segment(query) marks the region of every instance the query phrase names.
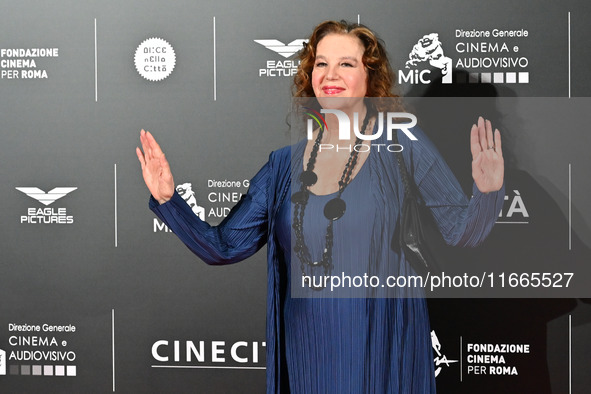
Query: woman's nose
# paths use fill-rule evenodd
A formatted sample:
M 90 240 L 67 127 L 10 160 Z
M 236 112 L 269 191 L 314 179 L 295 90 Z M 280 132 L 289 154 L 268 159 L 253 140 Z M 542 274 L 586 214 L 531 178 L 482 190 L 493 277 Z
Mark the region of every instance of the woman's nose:
M 338 70 L 336 66 L 330 66 L 327 71 L 326 78 L 330 80 L 333 80 L 338 79 Z

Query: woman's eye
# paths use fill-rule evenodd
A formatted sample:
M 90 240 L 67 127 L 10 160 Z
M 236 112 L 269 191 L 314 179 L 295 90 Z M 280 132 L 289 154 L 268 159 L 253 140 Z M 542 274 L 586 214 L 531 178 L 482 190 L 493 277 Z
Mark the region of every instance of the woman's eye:
M 326 63 L 324 62 L 319 62 L 317 63 L 316 63 L 315 67 L 325 67 L 326 65 Z
M 354 66 L 350 63 L 342 63 L 341 65 L 344 67 L 352 67 Z

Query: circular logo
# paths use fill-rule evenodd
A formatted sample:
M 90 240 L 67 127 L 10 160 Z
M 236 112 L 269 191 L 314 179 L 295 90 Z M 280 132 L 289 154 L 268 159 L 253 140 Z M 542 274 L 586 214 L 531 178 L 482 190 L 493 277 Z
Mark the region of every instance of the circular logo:
M 168 42 L 160 38 L 150 38 L 143 41 L 136 50 L 134 60 L 136 69 L 141 76 L 150 81 L 160 81 L 168 77 L 174 69 L 176 62 L 176 56 L 173 48 Z

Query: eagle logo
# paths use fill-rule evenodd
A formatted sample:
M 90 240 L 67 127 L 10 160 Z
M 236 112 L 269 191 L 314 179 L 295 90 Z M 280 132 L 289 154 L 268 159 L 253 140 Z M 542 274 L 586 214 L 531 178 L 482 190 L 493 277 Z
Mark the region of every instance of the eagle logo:
M 307 39 L 297 39 L 289 43 L 290 44 L 285 44 L 278 40 L 274 39 L 264 39 L 260 40 L 253 40 L 256 42 L 286 58 L 288 58 L 292 56 L 303 48 L 303 44 L 307 42 Z
M 47 193 L 40 189 L 36 187 L 17 187 L 16 189 L 24 193 L 30 197 L 38 201 L 47 206 L 51 204 L 57 200 L 65 196 L 71 192 L 77 189 L 77 187 L 57 187 L 51 190 Z

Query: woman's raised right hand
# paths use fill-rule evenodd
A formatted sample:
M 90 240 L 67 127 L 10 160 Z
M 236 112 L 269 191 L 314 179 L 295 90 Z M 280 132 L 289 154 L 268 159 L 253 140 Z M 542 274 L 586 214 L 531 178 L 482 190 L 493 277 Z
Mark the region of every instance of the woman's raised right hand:
M 136 153 L 141 165 L 142 173 L 145 182 L 153 197 L 161 204 L 166 202 L 171 199 L 174 192 L 174 182 L 168 161 L 166 160 L 165 156 L 160 147 L 150 132 L 145 131 L 142 129 L 140 135 L 140 141 L 143 149 L 136 147 Z

